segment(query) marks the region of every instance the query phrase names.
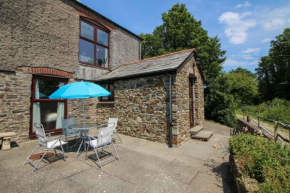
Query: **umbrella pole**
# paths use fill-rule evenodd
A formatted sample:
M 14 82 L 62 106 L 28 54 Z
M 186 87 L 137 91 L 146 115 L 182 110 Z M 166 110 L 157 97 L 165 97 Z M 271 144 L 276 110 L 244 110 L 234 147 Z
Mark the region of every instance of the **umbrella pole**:
M 84 103 L 84 99 L 82 99 L 82 103 L 83 113 L 83 123 L 85 123 L 85 112 Z

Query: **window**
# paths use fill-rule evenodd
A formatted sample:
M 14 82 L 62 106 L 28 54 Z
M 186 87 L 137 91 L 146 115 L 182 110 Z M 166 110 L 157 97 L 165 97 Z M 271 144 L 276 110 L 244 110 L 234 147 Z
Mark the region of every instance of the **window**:
M 60 79 L 58 78 L 34 76 L 33 79 L 32 101 L 31 114 L 31 119 L 30 136 L 33 136 L 35 133 L 34 123 L 41 123 L 44 127 L 45 131 L 52 132 L 61 132 L 62 124 L 61 118 L 67 114 L 66 110 L 67 108 L 67 100 L 60 99 L 58 100 L 53 100 L 48 98 L 51 94 L 59 88 L 67 83 L 67 79 Z
M 80 26 L 81 30 L 80 31 L 79 52 L 79 60 L 82 64 L 83 63 L 100 67 L 105 68 L 109 68 L 109 34 L 97 26 L 86 22 L 81 20 L 80 22 Z
M 107 97 L 100 97 L 100 101 L 114 101 L 114 82 L 109 82 L 111 83 L 104 83 L 98 84 L 101 86 L 107 89 L 107 90 L 112 94 Z

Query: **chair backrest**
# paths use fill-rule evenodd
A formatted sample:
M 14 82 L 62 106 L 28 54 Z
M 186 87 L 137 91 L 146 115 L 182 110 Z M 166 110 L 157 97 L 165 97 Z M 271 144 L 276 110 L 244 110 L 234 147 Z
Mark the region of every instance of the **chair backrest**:
M 108 123 L 108 127 L 104 127 L 99 130 L 98 135 L 97 146 L 101 146 L 112 142 L 112 138 L 114 131 L 115 127 L 115 123 Z
M 77 130 L 69 129 L 68 130 L 68 126 L 71 125 L 76 124 L 76 118 L 74 117 L 66 117 L 66 116 L 62 118 L 62 131 L 63 135 L 69 135 L 71 133 L 75 133 L 76 131 Z
M 46 136 L 45 133 L 43 125 L 38 123 L 34 123 L 34 125 L 36 129 L 36 136 L 38 137 L 38 141 L 39 145 L 47 146 Z
M 114 123 L 114 131 L 116 131 L 117 124 L 118 120 L 118 118 L 109 118 L 108 123 L 109 124 L 110 123 Z

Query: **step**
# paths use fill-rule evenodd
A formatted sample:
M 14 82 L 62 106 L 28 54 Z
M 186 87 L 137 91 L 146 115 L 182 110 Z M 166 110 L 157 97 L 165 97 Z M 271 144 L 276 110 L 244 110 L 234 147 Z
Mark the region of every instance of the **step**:
M 202 125 L 199 125 L 195 126 L 189 130 L 192 136 L 193 135 L 194 135 L 201 131 L 203 128 L 203 126 Z
M 194 139 L 198 139 L 206 141 L 213 135 L 213 132 L 212 131 L 208 131 L 204 130 L 199 132 L 195 135 L 191 135 L 191 138 Z

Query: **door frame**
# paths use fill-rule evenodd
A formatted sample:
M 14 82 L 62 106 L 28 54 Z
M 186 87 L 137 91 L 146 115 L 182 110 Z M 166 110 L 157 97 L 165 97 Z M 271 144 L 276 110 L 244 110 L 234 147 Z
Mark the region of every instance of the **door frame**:
M 195 126 L 195 98 L 194 87 L 196 79 L 197 78 L 193 75 L 190 75 L 188 78 L 189 87 L 188 85 L 189 91 L 189 118 L 190 126 L 189 124 L 190 128 L 191 128 Z

